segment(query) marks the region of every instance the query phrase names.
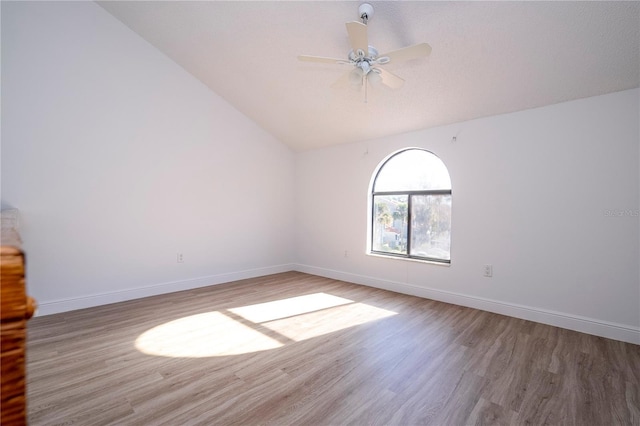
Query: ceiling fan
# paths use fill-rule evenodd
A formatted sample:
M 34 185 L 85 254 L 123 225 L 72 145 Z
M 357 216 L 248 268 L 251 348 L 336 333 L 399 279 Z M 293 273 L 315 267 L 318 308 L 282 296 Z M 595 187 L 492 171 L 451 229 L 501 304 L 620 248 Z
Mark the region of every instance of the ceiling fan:
M 321 63 L 344 64 L 353 66 L 354 68 L 341 77 L 333 86 L 341 86 L 347 82 L 356 87 L 365 87 L 365 103 L 367 99 L 367 82 L 374 85 L 382 84 L 394 89 L 400 88 L 404 84 L 404 80 L 398 76 L 379 67 L 384 64 L 399 62 L 427 56 L 431 53 L 431 46 L 427 43 L 421 43 L 409 46 L 380 55 L 377 49 L 372 46 L 368 45 L 367 24 L 372 17 L 374 12 L 373 5 L 366 3 L 362 3 L 358 10 L 361 22 L 354 21 L 345 23 L 351 46 L 346 60 L 341 59 L 304 55 L 299 55 L 298 60 Z

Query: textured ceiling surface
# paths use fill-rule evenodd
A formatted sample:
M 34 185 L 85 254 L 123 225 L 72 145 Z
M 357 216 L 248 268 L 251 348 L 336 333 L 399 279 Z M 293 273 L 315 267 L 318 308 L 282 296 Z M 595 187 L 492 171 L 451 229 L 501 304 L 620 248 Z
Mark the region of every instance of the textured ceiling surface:
M 433 49 L 430 57 L 383 65 L 385 69 L 405 79 L 405 85 L 396 91 L 383 86 L 369 88 L 367 104 L 362 93 L 351 87 L 331 88 L 333 83 L 351 69 L 350 65 L 319 64 L 297 61 L 297 55 L 304 54 L 346 59 L 350 46 L 344 23 L 358 19 L 358 3 L 350 1 L 293 2 L 279 1 L 246 2 L 242 1 L 106 1 L 97 3 L 188 71 L 236 108 L 296 151 L 374 138 L 492 115 L 517 111 L 636 87 L 640 86 L 640 2 L 508 2 L 388 1 L 372 2 L 376 12 L 368 24 L 369 44 L 383 52 L 422 42 L 428 42 Z

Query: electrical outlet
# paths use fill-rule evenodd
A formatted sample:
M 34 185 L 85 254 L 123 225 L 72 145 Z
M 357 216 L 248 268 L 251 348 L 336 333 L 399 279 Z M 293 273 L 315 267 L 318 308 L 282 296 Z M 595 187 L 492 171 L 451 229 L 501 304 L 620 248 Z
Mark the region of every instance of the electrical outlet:
M 177 263 L 184 263 L 184 260 L 183 253 L 177 253 Z
M 493 269 L 492 265 L 488 264 L 487 263 L 484 267 L 483 273 L 484 277 L 492 277 L 493 273 Z
M 344 250 L 344 257 L 347 258 L 348 258 L 348 251 L 346 250 Z

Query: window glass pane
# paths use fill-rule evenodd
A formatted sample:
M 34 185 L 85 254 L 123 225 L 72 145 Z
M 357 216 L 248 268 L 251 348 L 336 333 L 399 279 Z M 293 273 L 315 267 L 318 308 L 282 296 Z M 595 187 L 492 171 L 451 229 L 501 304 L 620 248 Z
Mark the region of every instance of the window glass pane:
M 448 171 L 442 160 L 433 154 L 427 151 L 419 149 L 411 149 L 401 152 L 393 156 L 383 165 L 378 174 L 374 186 L 374 192 L 420 190 L 451 189 L 451 183 Z
M 374 251 L 402 254 L 406 254 L 407 243 L 408 209 L 408 195 L 400 195 L 398 196 L 374 196 L 373 203 L 374 213 L 372 246 Z
M 437 259 L 450 260 L 450 253 L 451 211 L 451 195 L 414 195 L 411 199 L 412 206 L 411 247 L 411 251 L 410 255 Z

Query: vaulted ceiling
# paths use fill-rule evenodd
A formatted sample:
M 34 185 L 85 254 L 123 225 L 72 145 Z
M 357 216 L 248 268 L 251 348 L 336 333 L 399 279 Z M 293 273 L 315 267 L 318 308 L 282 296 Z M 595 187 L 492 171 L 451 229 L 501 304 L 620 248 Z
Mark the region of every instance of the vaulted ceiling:
M 101 6 L 270 133 L 297 151 L 373 138 L 531 108 L 633 88 L 640 86 L 640 2 L 526 2 L 388 1 L 372 2 L 376 12 L 368 24 L 369 44 L 375 46 L 381 53 L 421 42 L 428 42 L 433 47 L 430 57 L 383 65 L 387 69 L 406 81 L 401 88 L 370 87 L 366 104 L 363 92 L 350 87 L 332 88 L 332 84 L 351 69 L 350 65 L 320 64 L 297 61 L 297 55 L 304 54 L 346 59 L 350 48 L 345 22 L 358 20 L 358 2 L 346 1 L 293 2 L 283 1 L 142 1 L 104 1 Z

